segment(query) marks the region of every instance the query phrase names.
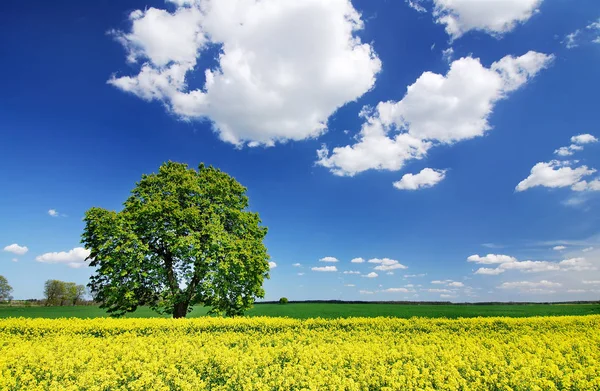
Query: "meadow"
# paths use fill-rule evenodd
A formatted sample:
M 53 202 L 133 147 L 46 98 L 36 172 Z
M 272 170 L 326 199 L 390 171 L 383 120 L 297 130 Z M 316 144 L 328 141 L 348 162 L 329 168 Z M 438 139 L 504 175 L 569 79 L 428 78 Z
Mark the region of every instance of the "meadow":
M 70 390 L 160 390 L 232 390 L 382 390 L 599 390 L 600 383 L 600 315 L 561 317 L 440 319 L 412 318 L 297 319 L 262 317 L 178 319 L 0 319 L 0 389 L 13 391 Z
M 262 316 L 304 319 L 320 317 L 329 319 L 355 317 L 389 317 L 406 318 L 417 317 L 438 318 L 443 317 L 447 318 L 496 317 L 504 316 L 513 317 L 546 316 L 583 315 L 600 314 L 600 303 L 594 304 L 524 304 L 456 305 L 365 303 L 290 303 L 285 305 L 275 304 L 257 304 L 245 314 L 251 317 Z M 37 318 L 96 318 L 108 316 L 105 311 L 96 306 L 75 306 L 53 307 L 34 306 L 30 307 L 18 307 L 0 306 L 0 318 L 16 317 Z M 148 318 L 161 317 L 146 307 L 142 307 L 126 316 L 132 318 Z M 191 318 L 204 317 L 209 310 L 204 307 L 196 307 L 187 317 Z

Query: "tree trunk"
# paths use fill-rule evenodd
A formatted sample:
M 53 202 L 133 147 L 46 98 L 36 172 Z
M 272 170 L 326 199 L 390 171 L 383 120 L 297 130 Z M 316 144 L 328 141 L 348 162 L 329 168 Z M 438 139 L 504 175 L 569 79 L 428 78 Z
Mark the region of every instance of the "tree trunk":
M 185 318 L 187 314 L 188 304 L 187 302 L 180 302 L 182 303 L 177 303 L 174 307 L 173 317 L 174 319 L 179 318 Z

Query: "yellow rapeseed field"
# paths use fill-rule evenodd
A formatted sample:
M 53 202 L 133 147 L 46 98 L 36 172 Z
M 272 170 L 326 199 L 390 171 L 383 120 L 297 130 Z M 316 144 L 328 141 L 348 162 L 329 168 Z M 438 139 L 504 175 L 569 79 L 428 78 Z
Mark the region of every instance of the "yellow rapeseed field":
M 430 319 L 359 318 L 331 320 L 318 319 L 300 320 L 277 318 L 206 318 L 189 320 L 153 319 L 82 319 L 0 319 L 0 390 L 104 390 L 428 390 L 600 390 L 600 316 L 577 317 Z

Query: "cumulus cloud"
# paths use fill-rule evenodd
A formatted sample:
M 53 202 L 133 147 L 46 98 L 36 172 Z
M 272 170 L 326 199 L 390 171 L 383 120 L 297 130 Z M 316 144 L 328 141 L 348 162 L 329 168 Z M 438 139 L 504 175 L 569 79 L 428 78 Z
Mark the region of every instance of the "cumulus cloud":
M 375 292 L 367 290 L 360 290 L 359 293 L 362 294 L 374 294 Z
M 572 258 L 564 260 L 559 263 L 560 269 L 566 271 L 586 271 L 597 270 L 597 268 L 589 261 L 582 257 L 578 257 L 576 258 Z
M 35 260 L 42 263 L 55 264 L 65 264 L 72 268 L 80 268 L 88 265 L 87 264 L 86 260 L 90 255 L 90 251 L 82 247 L 77 247 L 67 251 L 55 252 L 51 252 L 40 255 L 35 258 Z
M 477 255 L 469 257 L 469 261 L 481 263 L 495 263 L 499 265 L 495 268 L 480 268 L 473 274 L 488 275 L 497 275 L 510 270 L 517 270 L 526 273 L 533 273 L 557 271 L 574 271 L 597 270 L 595 266 L 583 257 L 567 259 L 559 262 L 539 261 L 534 261 L 530 260 L 520 261 L 513 257 L 505 256 L 493 256 L 489 258 L 483 258 Z M 504 259 L 507 262 L 499 262 Z M 555 246 L 558 247 L 565 247 L 563 246 Z
M 153 8 L 131 12 L 129 31 L 112 31 L 113 36 L 126 48 L 128 63 L 142 63 L 138 74 L 130 76 L 114 76 L 107 82 L 117 88 L 148 101 L 160 101 L 173 114 L 187 120 L 211 120 L 215 131 L 223 141 L 239 145 L 246 143 L 250 146 L 269 145 L 279 142 L 317 137 L 326 131 L 328 118 L 340 107 L 359 98 L 373 87 L 381 63 L 370 44 L 362 43 L 357 34 L 364 26 L 360 15 L 349 0 L 308 0 L 300 2 L 275 0 L 254 1 L 224 0 L 196 0 L 192 1 L 171 1 L 177 6 L 174 12 Z M 206 53 L 205 48 L 220 47 L 217 66 L 211 69 L 197 69 L 198 58 Z M 188 79 L 203 73 L 205 77 L 203 88 L 189 89 Z
M 299 263 L 295 263 L 291 266 L 297 267 L 301 267 L 302 265 Z
M 355 284 L 344 284 L 345 287 L 355 287 Z
M 538 10 L 543 0 L 499 0 L 491 1 L 469 0 L 434 0 L 435 7 L 434 13 L 437 23 L 445 25 L 445 29 L 452 39 L 457 39 L 467 32 L 473 30 L 479 30 L 495 36 L 499 36 L 512 30 L 519 24 L 524 23 L 532 17 Z
M 381 102 L 373 109 L 365 108 L 360 114 L 364 122 L 355 144 L 335 148 L 330 152 L 325 144 L 317 153 L 318 163 L 336 175 L 349 176 L 371 169 L 396 171 L 401 169 L 407 161 L 424 158 L 432 147 L 443 144 L 449 144 L 481 136 L 491 129 L 488 119 L 497 102 L 508 97 L 509 93 L 520 88 L 552 62 L 553 56 L 531 51 L 519 57 L 507 56 L 485 68 L 478 59 L 466 57 L 453 61 L 447 75 L 425 72 L 410 86 L 402 100 Z
M 3 251 L 12 253 L 16 255 L 23 255 L 28 252 L 29 249 L 25 246 L 21 246 L 16 243 L 13 243 L 13 244 L 5 246 L 3 250 Z
M 571 145 L 562 147 L 554 151 L 555 154 L 562 157 L 571 156 L 576 152 L 584 149 L 583 145 L 586 144 L 598 142 L 597 138 L 590 134 L 582 134 L 571 137 Z
M 598 139 L 594 136 L 590 134 L 581 134 L 574 136 L 571 138 L 571 142 L 577 144 L 581 145 L 583 144 L 594 143 L 598 142 Z
M 499 288 L 506 289 L 523 288 L 521 289 L 536 288 L 552 288 L 561 287 L 562 285 L 561 283 L 553 282 L 546 280 L 542 280 L 538 282 L 525 281 L 509 282 L 505 282 L 500 285 Z
M 406 274 L 402 276 L 405 278 L 414 278 L 423 277 L 427 275 L 426 273 L 423 273 L 419 274 Z
M 502 264 L 498 267 L 505 270 L 519 270 L 525 272 L 534 272 L 555 271 L 560 269 L 559 265 L 555 263 L 544 261 L 535 261 L 528 260 L 524 261 L 519 261 Z
M 595 185 L 593 181 L 590 187 L 586 181 L 581 181 L 585 177 L 593 174 L 597 171 L 584 165 L 573 168 L 570 166 L 571 162 L 553 160 L 549 162 L 541 162 L 536 164 L 531 170 L 530 175 L 516 186 L 516 191 L 521 192 L 531 188 L 539 186 L 551 188 L 558 188 L 571 187 L 571 189 L 577 191 L 588 190 L 592 190 Z
M 568 247 L 561 245 L 557 245 L 559 246 L 555 246 L 554 245 L 553 250 L 557 251 L 561 251 L 566 249 Z
M 379 264 L 373 269 L 381 271 L 386 271 L 398 269 L 407 269 L 408 267 L 404 265 L 399 263 L 399 261 L 387 258 L 380 259 L 376 258 L 375 258 L 368 260 L 368 262 L 369 263 Z
M 351 260 L 351 263 L 363 263 L 366 261 L 363 258 L 359 257 L 357 258 L 355 258 Z
M 477 254 L 468 256 L 467 261 L 476 263 L 481 264 L 501 264 L 513 262 L 517 262 L 517 259 L 511 256 L 498 254 L 488 254 L 482 257 Z
M 505 270 L 504 269 L 496 268 L 480 268 L 473 274 L 488 275 L 497 275 L 505 272 Z
M 415 291 L 406 288 L 404 288 L 400 287 L 402 288 L 390 288 L 383 290 L 384 292 L 393 293 L 410 293 Z
M 393 183 L 394 187 L 401 190 L 415 190 L 433 187 L 444 179 L 446 174 L 446 170 L 440 170 L 428 168 L 425 168 L 417 174 L 405 174 L 401 179 L 401 180 Z
M 277 267 L 277 263 L 273 261 L 271 261 L 267 264 L 269 264 L 269 268 L 272 269 L 276 268 Z
M 318 260 L 321 262 L 328 262 L 333 263 L 338 262 L 338 258 L 328 256 L 320 259 Z
M 431 289 L 426 289 L 424 290 L 430 293 L 452 293 L 452 291 L 448 289 L 430 288 Z
M 337 271 L 337 267 L 335 266 L 326 266 L 324 267 L 312 267 L 311 269 L 312 271 L 323 272 L 335 272 Z
M 461 288 L 464 287 L 464 283 L 455 281 L 448 283 L 448 286 L 457 288 Z
M 582 252 L 588 252 L 593 250 L 595 248 L 593 247 L 588 247 L 583 249 L 582 248 Z
M 58 217 L 59 215 L 59 214 L 55 209 L 51 209 L 49 210 L 48 211 L 48 215 L 50 215 L 52 217 Z
M 362 275 L 362 277 L 370 278 L 374 278 L 378 277 L 378 274 L 374 272 L 371 272 L 365 275 Z
M 362 274 L 358 271 L 344 271 L 343 274 L 355 274 L 357 275 Z

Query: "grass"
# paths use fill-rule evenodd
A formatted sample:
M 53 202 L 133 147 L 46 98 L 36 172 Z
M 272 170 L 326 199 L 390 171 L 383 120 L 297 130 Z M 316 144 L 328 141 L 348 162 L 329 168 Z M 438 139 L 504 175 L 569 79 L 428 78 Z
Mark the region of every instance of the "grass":
M 542 304 L 508 305 L 501 304 L 479 305 L 383 304 L 357 303 L 353 304 L 335 303 L 290 303 L 285 305 L 275 304 L 258 304 L 252 309 L 247 312 L 248 316 L 288 317 L 302 319 L 319 317 L 324 318 L 371 317 L 379 316 L 404 318 L 419 317 L 435 318 L 484 317 L 499 316 L 518 317 L 541 316 L 584 315 L 600 314 L 600 304 Z M 0 318 L 18 317 L 33 318 L 96 318 L 108 316 L 105 311 L 95 306 L 53 307 L 18 307 L 0 306 Z M 142 307 L 126 317 L 144 318 L 161 317 L 146 307 Z M 208 308 L 202 307 L 196 307 L 187 317 L 198 317 L 205 316 Z

